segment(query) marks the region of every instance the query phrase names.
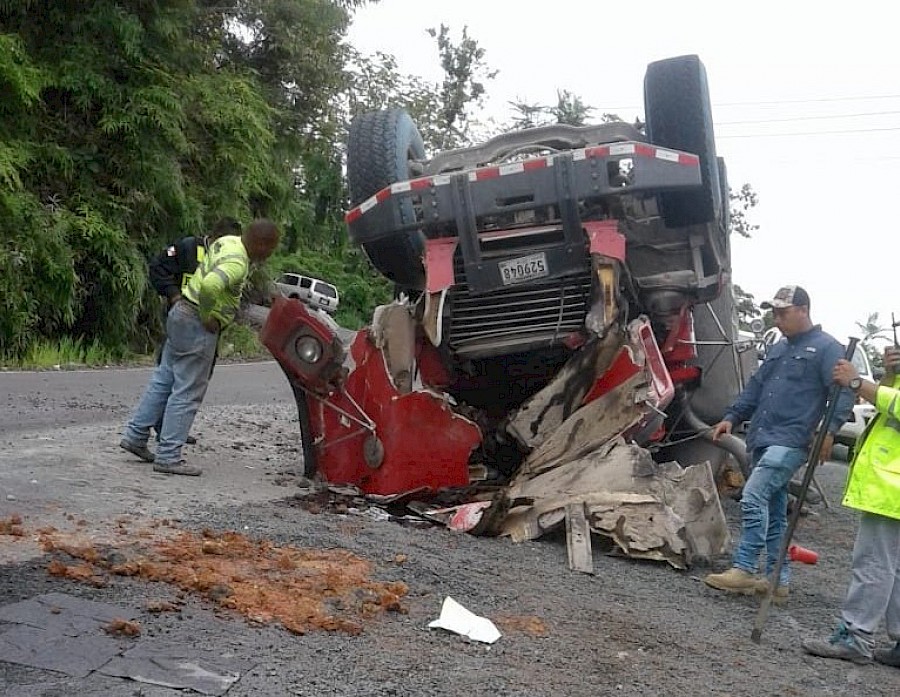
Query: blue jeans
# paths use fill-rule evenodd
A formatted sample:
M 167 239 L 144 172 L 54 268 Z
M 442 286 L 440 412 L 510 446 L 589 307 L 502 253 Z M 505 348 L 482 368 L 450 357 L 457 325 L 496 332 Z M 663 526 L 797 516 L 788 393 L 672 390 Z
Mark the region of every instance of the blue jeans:
M 788 484 L 796 471 L 807 461 L 807 450 L 780 446 L 770 446 L 766 448 L 755 449 L 752 454 L 753 468 L 744 488 L 741 501 L 742 517 L 742 529 L 740 542 L 734 552 L 732 561 L 734 566 L 750 573 L 757 573 L 759 569 L 759 558 L 764 549 L 766 553 L 766 575 L 771 576 L 780 553 L 787 524 Z M 788 559 L 784 560 L 778 585 L 788 585 L 790 576 Z
M 155 462 L 161 464 L 173 464 L 181 461 L 181 451 L 209 384 L 210 370 L 216 352 L 218 334 L 207 331 L 202 325 L 196 307 L 182 299 L 171 309 L 166 320 L 167 337 L 161 358 L 139 403 L 124 430 L 123 437 L 134 445 L 146 445 L 152 428 L 162 418 L 162 429 Z

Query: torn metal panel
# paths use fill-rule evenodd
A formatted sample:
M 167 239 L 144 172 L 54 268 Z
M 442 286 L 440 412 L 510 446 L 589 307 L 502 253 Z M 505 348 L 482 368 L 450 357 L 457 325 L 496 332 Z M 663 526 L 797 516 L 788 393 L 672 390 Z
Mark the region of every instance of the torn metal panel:
M 550 383 L 526 401 L 509 419 L 506 430 L 528 449 L 538 448 L 566 420 L 581 407 L 586 394 L 598 377 L 604 374 L 623 344 L 621 334 L 611 334 L 584 347 L 554 376 Z
M 543 443 L 528 456 L 512 484 L 510 495 L 514 497 L 514 492 L 518 483 L 591 453 L 640 422 L 646 416 L 647 408 L 635 400 L 638 392 L 646 383 L 643 374 L 637 373 L 616 388 L 578 410 L 550 434 Z
M 509 490 L 511 508 L 500 532 L 517 541 L 537 538 L 561 524 L 565 519 L 566 506 L 584 504 L 591 530 L 609 538 L 625 554 L 633 557 L 665 561 L 677 568 L 686 568 L 697 554 L 705 557 L 721 553 L 728 542 L 727 527 L 708 462 L 683 469 L 676 463 L 656 464 L 644 448 L 618 440 L 583 457 L 565 462 L 531 477 L 519 479 Z
M 370 336 L 376 347 L 383 352 L 389 376 L 397 391 L 403 395 L 413 390 L 413 376 L 416 344 L 415 323 L 407 303 L 394 302 L 390 304 L 380 306 L 375 309 L 371 326 L 369 330 Z
M 577 504 L 568 504 L 565 509 L 566 532 L 568 559 L 570 569 L 590 574 L 594 573 L 590 527 L 585 512 L 584 506 L 581 502 Z

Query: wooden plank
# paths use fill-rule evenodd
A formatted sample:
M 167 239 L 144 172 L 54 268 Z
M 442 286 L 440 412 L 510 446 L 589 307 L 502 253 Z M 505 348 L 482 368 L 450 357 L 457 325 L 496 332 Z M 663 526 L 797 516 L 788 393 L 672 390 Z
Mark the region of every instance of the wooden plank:
M 566 505 L 565 511 L 568 558 L 569 568 L 572 570 L 590 574 L 594 573 L 590 528 L 586 517 L 584 503 L 580 502 Z

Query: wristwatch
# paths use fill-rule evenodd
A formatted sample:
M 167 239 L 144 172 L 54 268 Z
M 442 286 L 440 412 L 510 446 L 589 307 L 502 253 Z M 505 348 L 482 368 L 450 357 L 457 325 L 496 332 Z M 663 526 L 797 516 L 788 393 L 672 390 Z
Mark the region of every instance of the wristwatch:
M 858 376 L 850 380 L 848 384 L 848 387 L 855 392 L 856 392 L 861 388 L 862 384 L 862 379 Z

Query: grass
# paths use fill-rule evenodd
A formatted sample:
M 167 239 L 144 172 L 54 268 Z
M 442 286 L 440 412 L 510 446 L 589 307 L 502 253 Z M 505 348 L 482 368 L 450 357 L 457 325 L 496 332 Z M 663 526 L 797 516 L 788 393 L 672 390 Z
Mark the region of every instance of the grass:
M 100 344 L 96 341 L 89 342 L 84 340 L 66 337 L 56 341 L 41 340 L 33 343 L 23 355 L 14 357 L 4 356 L 0 361 L 3 366 L 21 369 L 51 369 L 91 367 L 100 367 L 121 363 L 130 357 L 125 349 L 111 349 Z
M 0 367 L 21 370 L 68 370 L 82 368 L 97 368 L 116 365 L 151 365 L 155 363 L 155 353 L 146 354 L 134 353 L 124 348 L 112 349 L 105 347 L 94 341 L 90 342 L 66 337 L 56 341 L 42 340 L 34 343 L 20 356 L 0 356 Z M 255 331 L 247 326 L 233 324 L 224 331 L 220 339 L 219 359 L 252 360 L 271 357 L 268 350 L 261 344 Z
M 246 360 L 271 357 L 268 351 L 259 340 L 258 333 L 253 329 L 239 323 L 234 323 L 225 329 L 220 338 L 218 355 L 220 359 L 242 359 Z

